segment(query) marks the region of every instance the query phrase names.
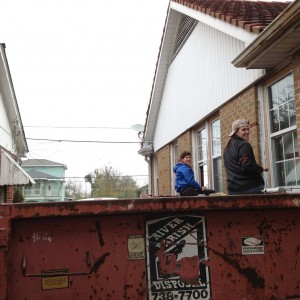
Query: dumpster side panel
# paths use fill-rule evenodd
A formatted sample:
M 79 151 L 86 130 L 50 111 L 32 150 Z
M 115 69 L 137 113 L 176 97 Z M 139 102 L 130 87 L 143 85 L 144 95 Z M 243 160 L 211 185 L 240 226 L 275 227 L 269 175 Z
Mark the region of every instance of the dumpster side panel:
M 127 216 L 70 217 L 60 218 L 34 219 L 14 220 L 13 225 L 12 251 L 11 290 L 11 299 L 144 299 L 146 295 L 145 260 L 128 260 L 127 240 L 129 234 L 141 235 L 144 231 L 142 215 Z M 72 273 L 86 273 L 92 268 L 91 274 L 85 275 L 72 275 L 64 277 L 56 276 L 44 280 L 39 274 L 50 274 L 54 272 L 63 274 Z M 91 252 L 93 260 L 92 266 L 87 265 L 86 252 Z M 25 265 L 25 274 L 21 273 L 25 258 Z
M 2 300 L 37 299 L 108 299 L 195 300 L 200 299 L 229 300 L 267 300 L 300 299 L 300 266 L 299 262 L 300 240 L 300 200 L 295 196 L 271 196 L 240 198 L 207 199 L 157 199 L 147 202 L 90 203 L 85 204 L 33 206 L 9 206 L 10 212 L 3 218 L 1 227 L 6 231 L 0 250 L 0 262 L 4 267 L 0 275 L 2 285 L 0 295 Z M 150 294 L 154 279 L 159 292 Z M 173 285 L 182 289 L 175 292 L 169 287 Z M 207 293 L 200 293 L 201 288 L 206 289 Z M 191 254 L 185 249 L 194 249 Z M 183 243 L 183 236 L 188 236 Z M 154 274 L 157 269 L 161 274 Z
M 249 299 L 298 299 L 300 298 L 300 275 L 299 256 L 300 242 L 299 238 L 300 234 L 300 225 L 299 212 L 296 210 L 264 210 L 260 211 L 231 211 L 212 213 L 207 213 L 207 220 L 208 240 L 207 244 L 211 267 L 212 299 L 232 299 L 232 295 L 236 295 L 236 299 L 248 299 L 247 297 L 253 297 Z M 243 246 L 245 240 L 250 242 Z M 247 253 L 243 254 L 243 249 Z

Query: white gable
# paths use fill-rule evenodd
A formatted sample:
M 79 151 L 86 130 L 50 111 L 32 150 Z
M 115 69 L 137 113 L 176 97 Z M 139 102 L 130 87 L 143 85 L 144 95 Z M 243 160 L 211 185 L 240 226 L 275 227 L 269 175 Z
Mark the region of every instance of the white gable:
M 245 42 L 201 22 L 198 23 L 170 66 L 168 71 L 162 96 L 155 131 L 153 142 L 155 151 L 171 141 L 190 127 L 194 125 L 210 113 L 264 74 L 262 70 L 250 70 L 238 69 L 233 66 L 231 62 L 245 47 Z

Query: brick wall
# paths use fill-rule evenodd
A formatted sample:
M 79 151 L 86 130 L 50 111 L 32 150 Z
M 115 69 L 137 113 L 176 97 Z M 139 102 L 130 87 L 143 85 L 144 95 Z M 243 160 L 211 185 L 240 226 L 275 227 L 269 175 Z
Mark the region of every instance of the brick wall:
M 179 156 L 184 151 L 188 151 L 192 152 L 192 146 L 191 131 L 186 131 L 185 133 L 178 138 L 178 150 Z
M 171 178 L 170 161 L 170 149 L 169 145 L 168 145 L 158 151 L 156 155 L 157 155 L 157 164 L 158 194 L 159 196 L 163 196 L 170 195 Z
M 13 203 L 13 200 L 15 188 L 14 186 L 7 186 L 6 188 L 5 203 Z
M 168 145 L 158 150 L 156 154 L 157 162 L 158 188 L 158 195 L 162 196 L 172 195 L 171 186 L 171 179 L 172 181 L 171 172 L 172 172 L 171 168 L 170 145 Z M 192 147 L 191 132 L 187 131 L 177 139 L 178 149 L 179 154 L 184 151 L 192 151 Z

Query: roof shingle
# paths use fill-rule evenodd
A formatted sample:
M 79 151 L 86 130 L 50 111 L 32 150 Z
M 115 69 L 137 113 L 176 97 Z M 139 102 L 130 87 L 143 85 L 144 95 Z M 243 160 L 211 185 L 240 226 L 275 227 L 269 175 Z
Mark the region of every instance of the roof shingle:
M 247 31 L 259 33 L 265 29 L 282 11 L 292 3 L 292 1 L 274 2 L 276 1 L 269 2 L 253 0 L 172 0 L 172 1 L 186 6 L 193 9 L 212 16 L 213 17 L 220 19 L 231 24 L 242 28 Z

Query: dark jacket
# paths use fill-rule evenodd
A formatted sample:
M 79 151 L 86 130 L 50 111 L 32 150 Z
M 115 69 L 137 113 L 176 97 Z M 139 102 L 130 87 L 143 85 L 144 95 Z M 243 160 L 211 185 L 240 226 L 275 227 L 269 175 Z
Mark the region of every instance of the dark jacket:
M 201 191 L 201 187 L 198 182 L 195 181 L 194 173 L 192 169 L 189 165 L 182 162 L 178 162 L 174 167 L 173 170 L 176 175 L 175 188 L 177 192 L 180 192 L 182 188 L 189 186 L 193 187 L 199 191 L 200 192 Z
M 264 184 L 264 180 L 261 174 L 263 172 L 263 168 L 259 165 L 256 162 L 252 147 L 250 143 L 238 137 L 234 136 L 231 139 L 231 141 L 227 147 L 224 152 L 224 165 L 226 170 L 227 176 L 227 185 L 228 191 L 237 192 L 241 192 L 248 189 L 258 187 Z

